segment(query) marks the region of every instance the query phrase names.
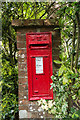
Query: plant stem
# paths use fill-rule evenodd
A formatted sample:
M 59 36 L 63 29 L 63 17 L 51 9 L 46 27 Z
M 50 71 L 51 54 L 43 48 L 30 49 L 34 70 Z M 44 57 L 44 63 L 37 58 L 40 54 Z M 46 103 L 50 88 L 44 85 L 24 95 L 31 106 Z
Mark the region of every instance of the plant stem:
M 73 34 L 72 45 L 72 49 L 71 62 L 71 69 L 73 72 L 74 62 L 74 56 L 75 44 L 76 31 L 76 24 L 74 20 L 73 23 Z
M 78 28 L 78 37 L 77 42 L 76 49 L 75 62 L 75 71 L 77 74 L 77 70 L 78 60 L 78 56 L 79 54 L 78 55 L 79 51 L 80 38 L 80 20 L 78 10 L 76 13 L 77 24 Z

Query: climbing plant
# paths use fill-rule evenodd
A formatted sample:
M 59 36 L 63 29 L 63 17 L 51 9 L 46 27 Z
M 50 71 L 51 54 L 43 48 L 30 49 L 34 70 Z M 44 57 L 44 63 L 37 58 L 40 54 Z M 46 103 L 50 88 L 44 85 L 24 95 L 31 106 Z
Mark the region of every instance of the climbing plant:
M 49 3 L 42 2 L 44 3 L 38 2 L 20 2 L 3 2 L 1 3 L 2 7 L 1 9 L 2 11 L 2 74 L 0 78 L 0 88 L 2 84 L 2 102 L 1 106 L 2 114 L 2 120 L 7 119 L 9 120 L 18 119 L 18 76 L 17 59 L 17 51 L 16 34 L 15 30 L 11 25 L 11 21 L 14 19 L 39 19 L 39 17 L 43 15 L 44 13 L 43 17 L 44 19 L 47 16 L 49 8 L 51 7 L 53 3 L 49 4 Z M 45 11 L 46 11 L 46 15 L 45 13 L 44 15 Z
M 54 102 L 52 107 L 55 109 L 49 109 L 49 113 L 54 114 L 61 117 L 68 116 L 75 118 L 73 117 L 79 117 L 78 113 L 79 105 L 78 106 L 80 91 L 79 93 L 80 79 L 79 75 L 80 71 L 79 57 L 80 51 L 80 21 L 80 2 L 60 2 L 60 4 L 57 0 L 57 2 L 2 2 L 2 75 L 0 79 L 0 85 L 4 86 L 3 87 L 2 90 L 2 99 L 3 97 L 2 106 L 2 119 L 15 119 L 15 116 L 18 111 L 18 80 L 17 61 L 17 50 L 16 37 L 16 33 L 14 29 L 11 25 L 11 21 L 14 19 L 57 19 L 59 22 L 59 28 L 57 28 L 61 30 L 61 48 L 60 46 L 61 52 L 60 57 L 61 61 L 53 61 L 57 64 L 61 63 L 61 66 L 57 75 L 52 76 L 53 84 L 51 85 L 53 89 L 54 92 L 56 92 L 55 103 Z M 59 99 L 60 97 L 61 101 L 59 103 Z M 70 106 L 71 101 L 73 101 L 71 105 Z M 64 97 L 62 99 L 61 95 L 62 96 Z M 74 103 L 75 105 L 75 110 L 74 107 Z M 55 91 L 54 87 L 56 87 Z
M 61 61 L 55 60 L 54 61 L 55 64 L 60 64 L 61 66 L 57 72 L 57 73 L 52 76 L 51 78 L 53 82 L 51 85 L 51 88 L 53 88 L 54 97 L 54 101 L 51 102 L 51 105 L 49 105 L 49 101 L 44 102 L 44 100 L 40 100 L 39 103 L 42 107 L 43 109 L 48 111 L 49 113 L 54 115 L 57 118 L 80 118 L 80 21 L 80 2 L 75 2 L 71 3 L 65 2 L 67 3 L 58 3 L 59 9 L 56 14 L 57 14 L 57 17 L 59 17 L 59 23 L 61 31 L 61 44 L 60 48 L 61 50 L 60 57 Z M 63 7 L 59 7 L 63 5 Z

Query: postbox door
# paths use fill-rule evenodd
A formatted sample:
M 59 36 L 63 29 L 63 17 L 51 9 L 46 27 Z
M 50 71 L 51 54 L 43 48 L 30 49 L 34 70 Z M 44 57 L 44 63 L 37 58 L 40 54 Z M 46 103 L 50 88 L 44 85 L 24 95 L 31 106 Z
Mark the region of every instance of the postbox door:
M 50 68 L 49 70 L 50 66 L 49 56 L 39 56 L 37 57 L 36 55 L 35 57 L 31 57 L 31 61 L 32 71 L 32 90 L 33 96 L 49 96 L 50 84 L 50 70 L 49 72 Z
M 52 72 L 52 49 L 51 45 L 52 47 L 51 37 L 51 33 L 45 32 L 41 32 L 43 33 L 27 33 L 26 35 L 27 45 L 26 43 L 27 47 L 27 62 L 28 68 L 27 66 L 28 70 L 28 87 L 29 93 L 28 91 L 29 95 L 28 93 L 29 97 L 29 100 L 38 100 L 42 98 L 45 99 L 53 99 L 53 90 L 50 90 L 50 83 L 52 82 L 51 78 Z

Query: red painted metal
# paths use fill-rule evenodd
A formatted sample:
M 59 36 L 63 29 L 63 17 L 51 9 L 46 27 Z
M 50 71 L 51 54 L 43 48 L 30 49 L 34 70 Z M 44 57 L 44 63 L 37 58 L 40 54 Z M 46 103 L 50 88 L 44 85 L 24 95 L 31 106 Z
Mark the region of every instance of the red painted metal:
M 53 92 L 52 88 L 50 91 L 50 83 L 52 83 L 51 77 L 52 73 L 52 37 L 51 39 L 52 35 L 50 32 L 42 32 L 38 33 L 27 33 L 26 36 L 26 41 L 27 45 L 26 43 L 27 51 L 27 61 L 28 77 L 28 96 L 29 100 L 38 100 L 42 98 L 45 99 L 53 99 Z

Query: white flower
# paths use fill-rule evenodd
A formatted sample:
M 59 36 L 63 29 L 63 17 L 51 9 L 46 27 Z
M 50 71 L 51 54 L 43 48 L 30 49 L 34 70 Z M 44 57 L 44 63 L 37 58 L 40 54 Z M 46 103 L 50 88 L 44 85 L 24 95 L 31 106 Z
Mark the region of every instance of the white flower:
M 56 108 L 54 107 L 55 108 L 51 109 L 51 113 L 54 114 L 56 113 Z
M 53 104 L 48 104 L 49 108 L 52 108 Z
M 38 102 L 38 105 L 41 105 L 42 101 L 40 99 Z
M 50 109 L 49 111 L 48 111 L 50 115 L 51 113 Z
M 43 108 L 41 109 L 48 110 L 48 107 L 46 103 L 45 105 L 40 106 Z
M 43 111 L 43 110 L 40 106 L 38 109 L 39 112 Z
M 42 107 L 40 108 L 45 109 L 45 106 L 43 105 L 40 106 Z
M 15 110 L 11 110 L 11 113 L 15 112 L 13 111 Z
M 48 106 L 50 109 L 53 105 L 52 100 L 50 101 L 48 101 Z
M 42 113 L 45 114 L 45 112 Z
M 53 78 L 56 80 L 56 77 Z
M 48 110 L 48 106 L 46 104 L 45 106 L 45 110 Z
M 52 104 L 53 100 L 50 100 L 47 102 Z
M 44 98 L 43 100 L 42 97 L 40 101 L 43 102 Z
M 59 81 L 61 81 L 61 78 L 59 78 Z
M 42 97 L 41 100 L 43 100 Z
M 47 104 L 45 99 L 42 100 L 43 104 Z
M 55 101 L 54 100 L 53 105 L 55 105 Z
M 43 118 L 43 116 L 40 117 Z

